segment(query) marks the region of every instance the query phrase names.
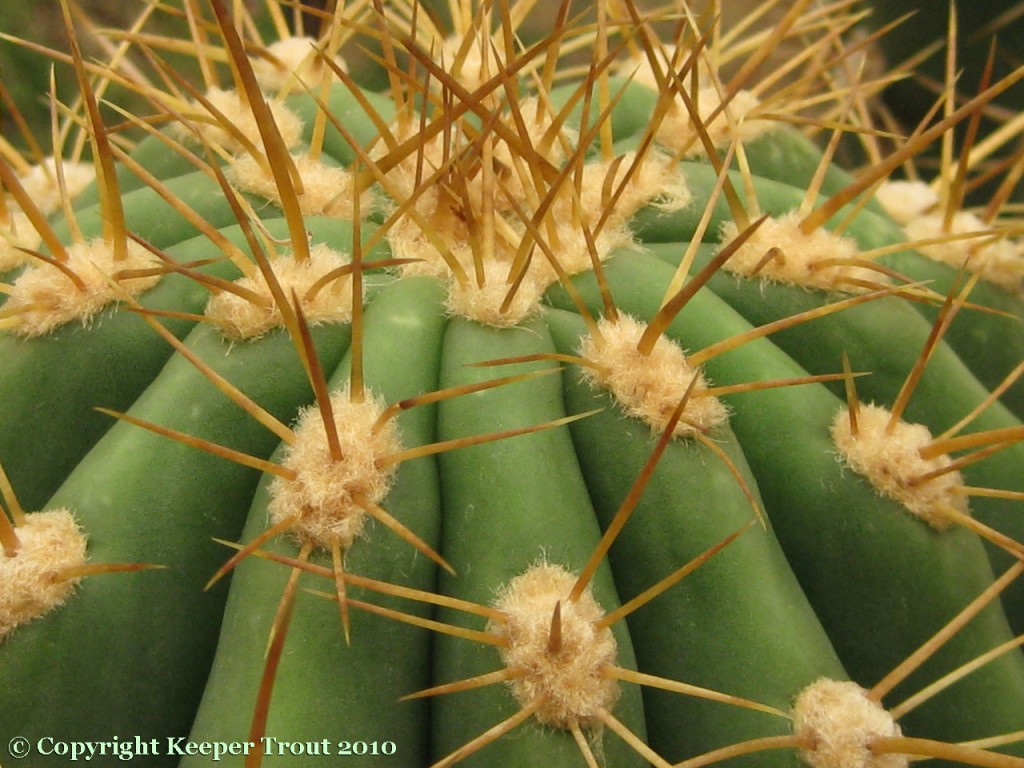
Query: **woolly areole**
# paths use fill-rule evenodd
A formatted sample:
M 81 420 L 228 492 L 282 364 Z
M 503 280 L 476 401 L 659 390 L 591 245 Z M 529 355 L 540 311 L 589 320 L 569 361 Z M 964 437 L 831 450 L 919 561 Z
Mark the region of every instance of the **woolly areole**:
M 963 485 L 963 479 L 959 472 L 951 471 L 922 482 L 916 479 L 947 466 L 953 461 L 945 454 L 929 459 L 922 458 L 920 451 L 932 442 L 932 435 L 926 426 L 900 421 L 889 430 L 890 412 L 881 406 L 862 404 L 859 408 L 857 434 L 852 434 L 848 412 L 845 408 L 837 414 L 832 427 L 832 437 L 843 460 L 856 472 L 867 478 L 879 493 L 900 503 L 910 512 L 938 530 L 947 529 L 952 523 L 947 509 L 963 514 L 968 514 L 966 498 L 955 490 Z
M 396 467 L 392 465 L 379 466 L 383 459 L 400 451 L 401 445 L 394 421 L 389 419 L 373 431 L 385 407 L 371 396 L 362 402 L 353 402 L 346 387 L 330 398 L 342 458 L 338 461 L 332 456 L 322 415 L 316 406 L 309 407 L 301 413 L 293 441 L 281 466 L 295 474 L 294 479 L 276 478 L 271 487 L 270 520 L 273 525 L 294 516 L 299 517 L 290 530 L 296 538 L 328 550 L 338 546 L 345 551 L 362 532 L 365 521 L 364 499 L 372 504 L 381 504 L 390 489 Z
M 576 602 L 568 599 L 577 577 L 558 565 L 539 564 L 513 579 L 500 593 L 494 606 L 506 615 L 506 623 L 492 622 L 489 630 L 508 640 L 508 646 L 501 649 L 502 660 L 509 669 L 522 671 L 523 675 L 508 682 L 513 694 L 522 707 L 528 706 L 539 697 L 544 701 L 535 716 L 542 724 L 560 728 L 592 724 L 599 710 L 613 709 L 619 693 L 617 684 L 601 671 L 607 666 L 615 664 L 617 646 L 609 628 L 598 629 L 594 624 L 605 614 L 588 589 Z M 553 651 L 549 648 L 555 604 L 560 605 L 560 647 Z
M 73 591 L 81 578 L 62 579 L 58 576 L 63 569 L 84 564 L 86 560 L 86 540 L 69 510 L 59 509 L 27 515 L 24 523 L 17 528 L 20 547 L 14 556 L 0 555 L 0 640 L 17 627 L 47 613 L 62 604 Z

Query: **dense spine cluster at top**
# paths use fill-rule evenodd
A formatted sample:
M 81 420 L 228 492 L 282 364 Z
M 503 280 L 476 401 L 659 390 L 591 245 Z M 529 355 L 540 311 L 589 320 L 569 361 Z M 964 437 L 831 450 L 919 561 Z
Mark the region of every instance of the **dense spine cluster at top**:
M 84 54 L 73 2 L 60 0 L 69 45 L 42 52 L 79 86 L 74 104 L 51 98 L 53 151 L 0 149 L 0 745 L 27 738 L 26 765 L 53 765 L 52 744 L 155 743 L 152 765 L 205 766 L 203 753 L 179 754 L 170 744 L 226 744 L 217 761 L 240 765 L 387 765 L 700 766 L 724 762 L 821 768 L 898 768 L 919 757 L 996 768 L 1024 766 L 1024 383 L 1024 266 L 1009 198 L 1020 160 L 989 161 L 1020 129 L 979 137 L 980 116 L 1024 71 L 970 85 L 956 80 L 956 24 L 946 40 L 948 79 L 924 124 L 896 127 L 877 98 L 887 83 L 866 73 L 865 3 L 769 0 L 734 20 L 727 5 L 493 2 L 331 2 L 324 9 L 268 0 L 259 11 L 224 0 L 145 3 L 128 29 L 96 30 L 101 55 Z M 1006 178 L 980 210 L 964 206 L 976 179 Z M 915 159 L 937 145 L 943 166 L 925 183 Z

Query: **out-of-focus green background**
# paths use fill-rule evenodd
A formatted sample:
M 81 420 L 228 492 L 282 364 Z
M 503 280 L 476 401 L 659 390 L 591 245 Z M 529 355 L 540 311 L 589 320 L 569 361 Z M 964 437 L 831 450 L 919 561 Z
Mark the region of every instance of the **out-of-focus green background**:
M 49 148 L 50 117 L 49 98 L 51 60 L 44 55 L 5 39 L 0 39 L 0 77 L 20 110 L 31 124 L 42 145 Z M 0 32 L 67 53 L 68 41 L 59 0 L 0 0 Z M 128 28 L 148 3 L 142 0 L 77 0 L 77 5 L 88 19 L 88 24 L 79 17 L 75 24 L 85 56 L 105 60 L 109 57 L 98 47 L 87 29 L 90 23 L 99 28 Z M 157 12 L 146 25 L 147 32 L 174 31 L 180 36 L 187 33 L 187 27 L 182 20 L 169 13 Z M 66 104 L 77 92 L 77 84 L 72 68 L 58 63 L 55 68 L 58 95 Z M 24 147 L 25 143 L 10 115 L 2 114 L 2 134 L 17 146 Z M 189 67 L 189 58 L 167 54 L 167 59 L 177 67 Z M 264 0 L 246 0 L 246 4 L 257 16 L 264 7 Z M 168 8 L 181 7 L 181 0 L 170 0 L 162 4 Z M 149 111 L 142 102 L 138 102 L 140 111 Z M 118 94 L 119 104 L 124 94 Z
M 46 57 L 7 40 L 0 40 L 0 78 L 19 108 L 32 125 L 43 146 L 49 146 L 49 103 L 48 96 L 51 64 Z M 0 6 L 0 32 L 63 51 L 67 50 L 67 40 L 61 15 L 59 0 L 5 0 Z M 82 0 L 82 5 L 93 19 L 101 26 L 123 26 L 136 14 L 140 6 L 139 2 L 111 2 L 103 0 Z M 56 69 L 58 93 L 64 100 L 76 91 L 72 71 L 59 65 Z M 20 147 L 25 145 L 5 108 L 2 125 L 4 136 Z

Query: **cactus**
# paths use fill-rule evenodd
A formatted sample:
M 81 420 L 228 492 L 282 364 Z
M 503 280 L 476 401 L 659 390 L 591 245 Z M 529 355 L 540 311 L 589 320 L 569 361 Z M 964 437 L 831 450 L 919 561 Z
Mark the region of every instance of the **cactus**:
M 987 104 L 1024 72 L 943 98 L 936 119 L 900 139 L 872 109 L 875 83 L 859 67 L 858 7 L 796 0 L 763 27 L 679 8 L 647 12 L 627 0 L 578 9 L 565 1 L 530 34 L 534 3 L 341 3 L 327 11 L 267 2 L 273 43 L 242 3 L 150 4 L 129 30 L 106 31 L 105 61 L 82 55 L 69 2 L 62 0 L 69 49 L 46 52 L 78 81 L 80 104 L 52 104 L 54 158 L 0 151 L 5 226 L 0 302 L 0 743 L 19 764 L 278 765 L 702 766 L 720 762 L 822 768 L 896 768 L 917 757 L 999 768 L 1024 767 L 1024 524 L 1021 259 L 998 194 L 983 212 L 960 211 L 965 185 L 987 172 L 976 128 Z M 938 142 L 948 160 L 932 185 L 903 177 L 916 154 Z M 343 58 L 362 50 L 384 84 L 371 89 Z M 119 108 L 105 97 L 115 87 L 152 106 L 149 115 Z M 833 159 L 851 145 L 870 161 L 845 171 Z M 161 15 L 188 29 L 181 40 L 151 30 Z M 193 59 L 194 79 L 164 62 L 172 53 Z M 794 54 L 772 71 L 767 57 L 795 41 Z M 967 126 L 956 160 L 952 129 Z

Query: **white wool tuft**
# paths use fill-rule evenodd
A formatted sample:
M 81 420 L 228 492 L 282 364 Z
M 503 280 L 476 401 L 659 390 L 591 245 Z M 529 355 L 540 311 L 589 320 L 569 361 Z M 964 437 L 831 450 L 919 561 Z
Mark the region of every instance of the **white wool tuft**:
M 417 262 L 403 267 L 403 273 L 451 277 L 453 260 L 466 275 L 475 275 L 481 268 L 489 274 L 483 290 L 462 284 L 453 287 L 452 312 L 504 326 L 534 312 L 532 294 L 558 279 L 559 271 L 572 275 L 592 268 L 591 244 L 600 262 L 616 250 L 636 245 L 627 222 L 645 204 L 667 212 L 681 209 L 691 202 L 691 194 L 678 163 L 653 149 L 633 168 L 637 153 L 629 152 L 614 159 L 586 162 L 579 172 L 560 177 L 557 188 L 550 189 L 521 158 L 524 149 L 495 136 L 491 149 L 493 174 L 485 175 L 477 163 L 466 165 L 463 156 L 467 147 L 465 137 L 439 134 L 424 144 L 417 153 L 404 158 L 388 170 L 388 191 L 395 201 L 415 200 L 388 230 L 387 240 L 395 257 Z M 509 125 L 523 143 L 538 152 L 554 169 L 562 165 L 576 138 L 565 131 L 548 138 L 552 116 L 533 99 L 528 99 L 518 106 L 521 124 Z M 518 300 L 524 311 L 508 313 L 494 310 L 505 300 L 499 283 L 505 280 L 513 263 L 529 258 L 527 282 L 537 287 Z M 383 163 L 389 150 L 378 143 L 371 155 Z M 393 132 L 401 143 L 413 128 L 399 125 Z M 451 173 L 428 184 L 423 183 L 448 164 Z M 485 223 L 492 226 L 493 238 L 484 243 Z M 616 197 L 617 189 L 629 172 L 628 182 Z
M 871 748 L 872 741 L 878 738 L 897 737 L 902 733 L 894 718 L 878 704 L 867 697 L 867 692 L 855 683 L 822 678 L 807 686 L 797 697 L 794 707 L 794 735 L 813 744 L 812 748 L 801 750 L 801 756 L 813 768 L 906 768 L 910 760 L 905 755 L 874 752 Z
M 316 39 L 308 36 L 291 36 L 274 41 L 266 48 L 269 55 L 252 59 L 253 71 L 261 88 L 268 92 L 275 93 L 282 90 L 293 80 L 297 78 L 307 85 L 314 85 L 331 70 L 324 65 L 320 55 L 314 47 L 319 44 Z M 341 70 L 347 72 L 347 66 L 341 55 L 336 55 L 334 60 Z
M 9 216 L 9 223 L 5 226 L 0 226 L 0 273 L 12 270 L 25 264 L 33 263 L 33 257 L 23 249 L 32 250 L 37 250 L 42 242 L 41 236 L 35 229 L 26 215 L 20 211 L 10 211 Z
M 905 225 L 934 209 L 940 203 L 938 195 L 932 187 L 924 182 L 911 180 L 894 180 L 883 182 L 875 192 L 875 197 L 889 215 L 901 225 Z
M 328 165 L 306 153 L 292 155 L 302 186 L 302 191 L 297 196 L 301 212 L 309 216 L 325 216 L 348 220 L 353 219 L 354 207 L 354 178 L 352 173 L 344 168 Z M 251 156 L 246 155 L 235 159 L 229 167 L 227 173 L 229 180 L 241 190 L 272 200 L 280 205 L 281 199 L 277 183 L 272 175 L 264 171 L 263 167 Z M 362 217 L 372 213 L 375 204 L 373 194 L 367 190 L 360 197 L 360 210 Z
M 449 285 L 446 309 L 449 314 L 470 319 L 494 327 L 512 327 L 540 313 L 542 295 L 545 287 L 528 272 L 524 279 L 513 288 L 507 281 L 508 265 L 493 261 L 484 262 L 484 285 L 478 285 L 471 267 L 467 284 L 453 279 L 449 280 Z M 510 293 L 514 293 L 508 308 L 503 308 Z
M 349 256 L 333 250 L 324 244 L 316 244 L 310 250 L 309 259 L 300 260 L 291 255 L 281 256 L 270 260 L 271 269 L 287 297 L 291 300 L 293 290 L 300 297 L 305 316 L 310 325 L 348 322 L 351 318 L 352 306 L 351 279 L 347 275 L 334 280 L 318 291 L 313 299 L 306 298 L 310 288 L 327 274 L 350 264 Z M 239 339 L 253 339 L 283 325 L 283 318 L 262 272 L 257 270 L 252 277 L 245 277 L 235 281 L 240 287 L 253 291 L 261 297 L 259 304 L 226 290 L 212 296 L 207 305 L 206 314 L 220 326 L 228 336 Z
M 902 504 L 907 510 L 938 530 L 947 529 L 952 523 L 946 510 L 950 509 L 963 514 L 968 514 L 966 497 L 955 490 L 963 485 L 963 478 L 958 471 L 947 472 L 925 482 L 915 483 L 913 479 L 950 465 L 953 461 L 945 454 L 929 459 L 922 458 L 919 451 L 932 443 L 932 435 L 926 426 L 899 421 L 889 432 L 890 411 L 880 406 L 861 403 L 857 418 L 857 435 L 851 433 L 848 410 L 844 408 L 836 415 L 832 428 L 832 437 L 842 459 L 852 469 L 869 480 L 879 493 Z
M 337 546 L 343 551 L 349 548 L 364 528 L 366 511 L 356 498 L 363 497 L 373 504 L 381 504 L 389 491 L 397 465 L 378 466 L 382 460 L 402 450 L 397 428 L 393 419 L 388 419 L 376 433 L 372 430 L 384 409 L 384 403 L 370 395 L 362 402 L 353 402 L 346 388 L 330 396 L 330 400 L 343 459 L 337 461 L 332 457 L 323 418 L 318 406 L 311 406 L 300 414 L 294 442 L 289 447 L 281 466 L 297 474 L 295 479 L 276 478 L 271 486 L 271 501 L 268 508 L 271 523 L 276 524 L 295 515 L 300 518 L 289 530 L 300 542 L 309 542 L 328 551 Z
M 582 367 L 583 376 L 594 385 L 610 391 L 626 412 L 650 425 L 653 431 L 660 433 L 667 427 L 672 415 L 695 377 L 696 382 L 674 434 L 681 437 L 707 431 L 728 420 L 728 411 L 719 399 L 707 393 L 707 384 L 701 371 L 690 366 L 682 349 L 668 338 L 661 335 L 650 353 L 644 356 L 636 349 L 647 326 L 622 313 L 616 321 L 602 319 L 598 324 L 599 337 L 588 336 L 582 344 L 580 355 L 595 365 Z
M 41 212 L 47 215 L 58 210 L 62 203 L 60 188 L 57 182 L 56 159 L 48 156 L 42 164 L 33 166 L 30 171 L 19 179 L 22 186 Z M 73 200 L 95 179 L 95 167 L 92 163 L 78 162 L 62 159 L 61 166 L 67 196 Z
M 106 306 L 121 299 L 124 293 L 136 295 L 154 286 L 160 279 L 159 275 L 118 280 L 117 275 L 122 272 L 151 269 L 160 266 L 160 262 L 142 246 L 132 241 L 127 242 L 126 258 L 116 261 L 113 249 L 108 242 L 98 238 L 90 241 L 73 244 L 67 248 L 68 259 L 65 266 L 85 285 L 84 290 L 76 285 L 63 271 L 47 263 L 34 264 L 16 279 L 5 308 L 20 319 L 20 323 L 12 329 L 14 333 L 29 337 L 46 335 L 61 326 L 76 320 L 87 323 Z
M 32 257 L 21 249 L 36 250 L 43 240 L 22 210 L 21 211 L 11 197 L 7 202 L 9 223 L 0 230 L 0 272 L 7 271 L 32 261 Z M 51 156 L 44 159 L 42 163 L 33 165 L 30 170 L 19 178 L 19 182 L 28 196 L 43 215 L 50 215 L 62 206 L 61 188 L 58 183 L 55 158 Z M 66 195 L 73 201 L 95 178 L 95 168 L 94 164 L 61 159 L 61 167 Z
M 686 93 L 696 105 L 698 114 L 714 145 L 722 149 L 735 139 L 749 143 L 770 130 L 774 124 L 770 121 L 752 117 L 760 103 L 756 96 L 748 90 L 739 90 L 724 109 L 712 121 L 711 117 L 721 104 L 720 92 L 724 87 L 702 72 L 695 95 L 690 81 L 685 82 Z M 689 111 L 682 98 L 677 94 L 657 132 L 658 141 L 675 150 L 688 146 L 688 154 L 702 153 L 703 149 Z M 634 57 L 622 63 L 618 69 L 619 73 L 652 90 L 659 90 L 658 79 L 650 62 L 646 57 Z M 662 76 L 670 78 L 677 52 L 675 46 L 663 49 L 666 55 L 659 63 Z M 678 61 L 685 61 L 691 53 L 687 50 Z
M 86 540 L 70 512 L 64 508 L 27 515 L 24 523 L 15 529 L 21 546 L 14 556 L 6 556 L 0 551 L 0 640 L 17 627 L 23 625 L 61 605 L 73 591 L 81 578 L 67 579 L 58 578 L 61 570 L 86 563 Z
M 575 724 L 585 726 L 598 724 L 598 712 L 612 710 L 619 695 L 618 684 L 603 671 L 616 663 L 617 645 L 610 629 L 595 626 L 605 613 L 588 588 L 575 603 L 568 599 L 577 577 L 560 566 L 543 563 L 534 566 L 514 579 L 501 590 L 494 607 L 504 614 L 506 622 L 491 622 L 487 630 L 509 641 L 499 652 L 507 668 L 524 673 L 508 683 L 516 700 L 525 707 L 541 696 L 545 701 L 535 716 L 542 724 L 557 728 L 569 728 Z M 554 654 L 548 649 L 553 615 L 558 602 L 561 610 L 561 646 Z
M 958 269 L 966 267 L 969 272 L 980 274 L 983 279 L 1001 286 L 1014 293 L 1020 292 L 1024 278 L 1024 261 L 1019 246 L 1009 239 L 992 234 L 988 234 L 925 245 L 916 245 L 917 241 L 976 233 L 986 233 L 993 229 L 974 214 L 963 210 L 954 214 L 949 230 L 945 228 L 943 215 L 938 213 L 920 216 L 905 225 L 905 233 L 912 247 L 925 256 Z
M 746 90 L 739 90 L 725 108 L 712 118 L 712 114 L 719 108 L 721 101 L 717 88 L 708 85 L 699 89 L 696 101 L 699 116 L 715 148 L 723 149 L 734 141 L 750 142 L 770 131 L 773 125 L 771 121 L 751 117 L 760 105 L 758 98 Z M 657 130 L 658 141 L 670 148 L 677 150 L 687 147 L 688 154 L 693 155 L 704 153 L 703 145 L 686 104 L 678 99 L 672 105 Z
M 213 107 L 224 116 L 231 125 L 257 147 L 264 147 L 256 119 L 252 110 L 236 91 L 212 88 L 204 95 Z M 219 145 L 229 152 L 238 153 L 245 150 L 244 145 L 201 105 L 197 103 L 193 106 L 197 112 L 184 116 L 193 120 L 195 126 L 210 145 Z M 301 141 L 303 121 L 281 101 L 271 98 L 267 102 L 286 147 L 293 147 Z M 190 128 L 174 123 L 171 129 L 177 139 L 191 142 L 196 139 Z
M 747 277 L 761 277 L 768 280 L 806 287 L 849 292 L 862 292 L 869 289 L 849 281 L 864 281 L 876 285 L 886 282 L 884 275 L 867 267 L 846 263 L 824 266 L 832 259 L 850 260 L 859 258 L 859 251 L 855 242 L 849 238 L 839 236 L 821 227 L 806 235 L 800 228 L 800 214 L 794 211 L 781 216 L 766 219 L 723 266 L 725 270 Z M 739 229 L 735 222 L 727 221 L 721 226 L 720 239 L 723 247 L 737 237 Z M 774 250 L 776 256 L 764 262 L 765 255 Z
M 622 192 L 614 202 L 614 208 L 608 220 L 613 224 L 625 224 L 642 207 L 649 204 L 666 213 L 681 210 L 692 202 L 693 197 L 679 163 L 673 163 L 669 156 L 657 150 L 652 150 L 642 160 L 633 172 Z M 592 228 L 597 222 L 636 160 L 636 152 L 627 152 L 616 160 L 592 162 L 584 165 L 580 199 L 585 223 Z

